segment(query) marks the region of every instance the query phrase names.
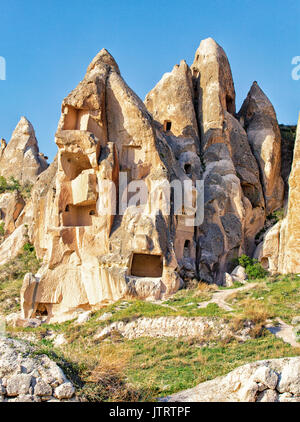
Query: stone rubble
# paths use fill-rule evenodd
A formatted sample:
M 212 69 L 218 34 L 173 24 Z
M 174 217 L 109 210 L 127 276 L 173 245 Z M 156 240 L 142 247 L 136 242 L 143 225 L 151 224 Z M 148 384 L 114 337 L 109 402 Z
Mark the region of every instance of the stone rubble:
M 45 355 L 41 355 L 32 357 L 33 349 L 23 342 L 18 340 L 0 337 L 0 401 L 5 402 L 31 402 L 52 401 L 57 398 L 60 401 L 77 401 L 75 394 L 75 388 L 55 362 Z

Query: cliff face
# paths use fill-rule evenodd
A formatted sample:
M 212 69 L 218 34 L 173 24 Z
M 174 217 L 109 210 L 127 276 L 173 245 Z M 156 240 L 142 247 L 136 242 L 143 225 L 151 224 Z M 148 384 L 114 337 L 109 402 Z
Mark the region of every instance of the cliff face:
M 280 237 L 280 244 L 278 266 L 278 271 L 285 274 L 292 273 L 300 273 L 300 215 L 299 211 L 300 207 L 300 114 L 299 116 L 293 158 L 293 162 L 291 172 L 289 178 L 289 191 L 287 211 L 286 216 L 281 224 Z
M 239 113 L 235 109 L 235 93 L 230 66 L 224 50 L 211 38 L 201 42 L 191 68 L 183 61 L 166 74 L 147 96 L 144 104 L 126 84 L 113 57 L 104 48 L 92 61 L 83 80 L 64 100 L 55 140 L 58 147 L 57 161 L 41 174 L 34 188 L 31 201 L 22 212 L 20 222 L 29 224 L 29 235 L 43 263 L 38 275 L 26 275 L 21 293 L 23 317 L 27 318 L 40 313 L 46 314 L 51 321 L 67 318 L 77 309 L 92 309 L 130 294 L 143 298 L 160 299 L 176 291 L 184 279 L 196 277 L 208 282 L 223 283 L 224 272 L 232 270 L 232 260 L 243 253 L 252 254 L 255 248 L 255 236 L 262 229 L 267 214 L 283 205 L 283 184 L 280 174 L 280 134 L 274 110 L 269 101 L 255 82 Z M 178 181 L 180 193 L 185 182 L 190 185 L 187 204 L 176 201 Z M 195 202 L 204 210 L 204 219 L 200 221 L 195 218 Z M 145 187 L 144 193 L 135 207 L 134 201 Z M 171 201 L 166 200 L 170 182 L 174 190 L 169 190 Z

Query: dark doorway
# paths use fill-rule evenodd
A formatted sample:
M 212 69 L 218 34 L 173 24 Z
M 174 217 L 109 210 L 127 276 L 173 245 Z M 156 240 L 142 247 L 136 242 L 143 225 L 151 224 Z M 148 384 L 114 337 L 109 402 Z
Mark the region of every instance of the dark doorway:
M 138 254 L 134 254 L 133 256 L 131 270 L 131 275 L 141 277 L 161 277 L 163 270 L 163 265 L 162 256 L 158 255 Z
M 187 175 L 190 176 L 192 172 L 192 169 L 191 164 L 185 164 L 184 166 L 184 170 Z
M 165 120 L 164 123 L 164 131 L 166 131 L 166 132 L 171 130 L 172 122 L 168 120 Z
M 186 240 L 184 244 L 184 248 L 183 253 L 184 258 L 189 258 L 190 256 L 190 247 L 191 245 L 190 240 Z

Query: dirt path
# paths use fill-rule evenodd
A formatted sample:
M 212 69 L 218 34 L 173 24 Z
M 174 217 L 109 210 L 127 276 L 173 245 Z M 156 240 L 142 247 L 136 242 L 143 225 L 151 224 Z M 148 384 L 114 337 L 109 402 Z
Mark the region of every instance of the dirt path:
M 300 347 L 300 343 L 297 340 L 293 330 L 295 328 L 292 326 L 287 324 L 279 318 L 277 318 L 278 324 L 279 325 L 273 326 L 272 324 L 268 324 L 266 327 L 269 331 L 277 337 L 282 339 L 285 342 L 289 344 L 293 347 Z
M 256 283 L 248 283 L 244 286 L 233 289 L 216 291 L 217 292 L 213 293 L 212 298 L 208 301 L 202 302 L 198 304 L 198 308 L 204 308 L 211 303 L 215 303 L 216 304 L 221 308 L 227 311 L 232 311 L 233 309 L 226 301 L 231 295 L 235 293 L 244 291 L 249 290 L 253 288 L 258 284 Z

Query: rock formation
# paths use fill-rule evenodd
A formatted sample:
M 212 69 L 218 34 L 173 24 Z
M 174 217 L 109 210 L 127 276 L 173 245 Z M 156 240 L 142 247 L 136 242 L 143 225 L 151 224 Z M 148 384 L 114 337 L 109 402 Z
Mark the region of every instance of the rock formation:
M 161 400 L 168 402 L 236 402 L 300 402 L 300 384 L 299 380 L 300 374 L 300 357 L 287 358 L 259 361 L 241 366 L 225 376 L 219 377 L 213 380 L 202 383 L 195 387 L 185 391 L 180 392 Z
M 74 91 L 63 101 L 61 117 L 56 135 L 56 143 L 58 147 L 58 167 L 55 176 L 55 186 L 46 193 L 47 211 L 38 221 L 33 238 L 39 255 L 44 259 L 42 267 L 37 275 L 25 277 L 22 293 L 23 317 L 29 317 L 44 311 L 51 319 L 69 317 L 77 309 L 89 309 L 118 299 L 128 292 L 143 297 L 147 296 L 147 291 L 154 287 L 159 297 L 177 291 L 180 280 L 176 271 L 177 262 L 172 240 L 172 218 L 167 214 L 161 197 L 170 173 L 182 172 L 175 159 L 170 172 L 161 158 L 152 118 L 144 105 L 123 80 L 115 61 L 106 50 L 102 50 L 95 58 L 89 67 L 86 76 Z M 130 192 L 122 192 L 124 181 L 119 179 L 126 176 L 129 181 L 135 180 L 144 182 L 150 192 L 155 192 L 138 213 L 136 206 L 126 206 L 123 213 L 114 214 L 112 199 L 118 195 L 126 195 L 130 198 Z M 47 242 L 38 234 L 46 231 Z M 117 202 L 122 203 L 122 196 Z
M 300 273 L 300 215 L 299 211 L 300 205 L 300 114 L 299 116 L 294 151 L 292 168 L 289 180 L 289 191 L 287 213 L 281 225 L 280 234 L 280 246 L 278 262 L 278 271 L 283 274 L 292 273 Z
M 13 192 L 7 192 L 0 195 L 0 218 L 4 224 L 4 230 L 6 235 L 10 235 L 16 228 L 16 223 L 19 216 L 25 205 L 25 201 L 21 195 L 17 190 Z
M 127 86 L 113 57 L 104 48 L 92 61 L 83 80 L 64 100 L 55 139 L 59 152 L 54 163 L 38 177 L 33 189 L 30 201 L 22 211 L 15 225 L 27 224 L 29 238 L 34 244 L 38 257 L 44 261 L 38 274 L 25 276 L 21 296 L 23 319 L 46 314 L 51 321 L 69 318 L 77 311 L 94 309 L 129 294 L 145 299 L 161 299 L 176 291 L 182 284 L 182 279 L 199 278 L 207 282 L 223 284 L 225 273 L 230 273 L 234 268 L 233 259 L 244 253 L 251 255 L 255 248 L 255 236 L 263 228 L 267 214 L 283 204 L 283 184 L 280 175 L 280 134 L 273 107 L 255 82 L 239 113 L 235 109 L 235 92 L 229 62 L 223 49 L 211 38 L 201 41 L 191 68 L 183 61 L 164 76 L 146 97 L 145 103 Z M 178 191 L 182 197 L 184 184 L 189 185 L 188 202 L 178 201 Z M 203 207 L 204 220 L 198 219 L 197 210 Z M 25 132 L 24 121 L 16 132 Z M 8 145 L 4 150 L 2 161 L 8 149 Z
M 280 172 L 281 166 L 281 136 L 274 108 L 256 82 L 254 82 L 250 90 L 246 99 L 243 104 L 239 113 L 240 120 L 243 124 L 247 132 L 248 139 L 252 150 L 257 160 L 259 167 L 265 199 L 267 215 L 276 209 L 281 207 L 284 194 L 284 187 Z
M 71 382 L 67 379 L 60 367 L 46 355 L 33 356 L 34 350 L 21 341 L 2 338 L 0 336 L 0 402 L 48 402 L 71 401 L 79 401 L 74 397 L 75 389 Z
M 258 259 L 266 269 L 273 273 L 280 273 L 284 274 L 293 273 L 300 273 L 300 240 L 299 193 L 300 173 L 299 169 L 300 155 L 300 115 L 297 130 L 294 151 L 292 168 L 289 178 L 289 184 L 288 201 L 285 212 L 285 217 L 266 232 L 263 241 L 257 246 L 254 257 Z
M 1 140 L 0 157 L 0 175 L 6 178 L 13 177 L 23 184 L 27 182 L 34 183 L 38 175 L 48 167 L 48 165 L 44 155 L 39 153 L 38 145 L 33 127 L 29 121 L 23 116 L 16 127 L 8 144 L 3 140 Z

